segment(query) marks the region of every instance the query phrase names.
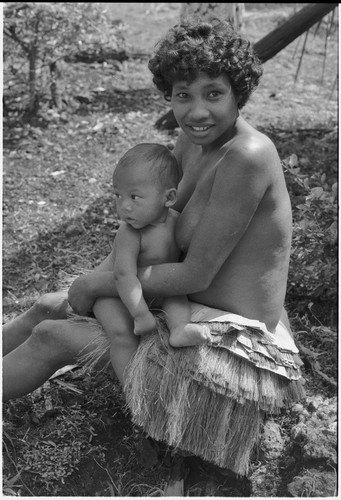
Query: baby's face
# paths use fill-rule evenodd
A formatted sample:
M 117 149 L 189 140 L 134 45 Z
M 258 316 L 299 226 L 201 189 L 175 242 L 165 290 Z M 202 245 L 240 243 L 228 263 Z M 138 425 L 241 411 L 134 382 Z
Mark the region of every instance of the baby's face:
M 118 167 L 114 173 L 113 182 L 117 211 L 120 219 L 124 221 L 136 229 L 141 229 L 145 226 L 160 222 L 164 219 L 167 210 L 165 207 L 166 199 L 166 190 L 156 183 L 147 167 L 139 167 L 130 166 L 126 166 L 122 168 Z

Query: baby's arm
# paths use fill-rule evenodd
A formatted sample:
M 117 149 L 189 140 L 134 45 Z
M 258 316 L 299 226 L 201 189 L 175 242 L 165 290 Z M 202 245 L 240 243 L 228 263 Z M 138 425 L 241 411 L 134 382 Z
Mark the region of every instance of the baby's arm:
M 137 276 L 137 261 L 140 250 L 140 232 L 126 224 L 122 223 L 115 238 L 116 250 L 116 257 L 114 265 L 114 277 L 115 283 L 119 296 L 134 320 L 134 333 L 137 335 L 143 335 L 153 330 L 156 324 L 155 319 L 148 307 L 144 299 L 141 284 Z

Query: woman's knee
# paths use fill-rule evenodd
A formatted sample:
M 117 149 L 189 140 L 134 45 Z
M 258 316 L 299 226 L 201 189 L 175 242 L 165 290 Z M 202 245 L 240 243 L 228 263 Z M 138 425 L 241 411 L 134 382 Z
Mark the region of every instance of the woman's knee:
M 42 352 L 46 356 L 48 356 L 54 359 L 61 358 L 59 359 L 73 358 L 72 347 L 71 331 L 70 336 L 66 335 L 61 321 L 53 320 L 44 320 L 37 325 L 32 331 L 29 341 L 36 348 L 38 352 Z
M 61 319 L 66 319 L 67 315 L 66 312 L 68 305 L 67 292 L 59 292 L 49 293 L 42 295 L 35 303 L 32 308 L 33 314 L 39 317 L 41 322 L 42 321 L 50 319 L 52 320 Z

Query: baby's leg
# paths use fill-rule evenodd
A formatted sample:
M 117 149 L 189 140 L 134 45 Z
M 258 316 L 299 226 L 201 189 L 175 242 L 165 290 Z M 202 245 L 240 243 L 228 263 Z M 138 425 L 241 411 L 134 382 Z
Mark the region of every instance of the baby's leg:
M 48 293 L 39 298 L 31 308 L 3 325 L 3 357 L 28 339 L 32 332 L 33 328 L 41 322 L 47 319 L 66 319 L 66 310 L 68 306 L 67 292 L 62 292 Z
M 209 329 L 202 324 L 192 323 L 190 321 L 190 307 L 186 296 L 170 297 L 164 300 L 163 308 L 166 314 L 167 323 L 170 333 L 169 343 L 174 347 L 180 347 L 200 345 L 206 342 L 209 337 Z
M 108 297 L 100 297 L 95 303 L 93 310 L 96 317 L 102 326 L 109 338 L 111 343 L 110 354 L 112 365 L 117 376 L 122 385 L 124 382 L 124 372 L 127 365 L 132 356 L 135 352 L 139 344 L 139 338 L 133 333 L 134 323 L 130 314 L 120 299 Z

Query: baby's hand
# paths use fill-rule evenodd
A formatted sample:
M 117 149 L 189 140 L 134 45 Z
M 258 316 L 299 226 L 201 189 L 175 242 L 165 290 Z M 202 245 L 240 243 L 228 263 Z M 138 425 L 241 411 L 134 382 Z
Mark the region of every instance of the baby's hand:
M 136 317 L 134 321 L 134 334 L 140 336 L 142 336 L 153 331 L 155 329 L 156 325 L 156 321 L 153 315 L 148 311 L 147 313 L 141 316 Z

